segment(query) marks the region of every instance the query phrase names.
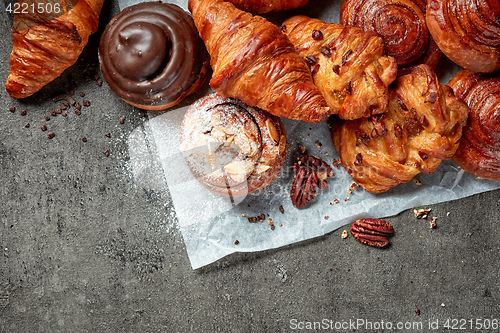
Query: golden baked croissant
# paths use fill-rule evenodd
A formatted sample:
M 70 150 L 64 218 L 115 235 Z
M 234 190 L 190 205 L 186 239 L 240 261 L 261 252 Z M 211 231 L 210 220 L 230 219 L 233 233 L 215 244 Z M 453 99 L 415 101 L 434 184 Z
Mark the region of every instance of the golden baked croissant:
M 211 58 L 211 64 L 214 72 L 210 82 L 211 87 L 222 96 L 237 98 L 249 105 L 261 108 L 276 116 L 312 122 L 320 122 L 328 118 L 330 111 L 323 97 L 313 81 L 306 61 L 296 53 L 292 44 L 279 28 L 265 19 L 240 10 L 230 3 L 217 0 L 189 0 L 189 7 L 201 37 L 204 41 Z
M 456 151 L 463 127 L 467 119 L 468 107 L 461 99 L 455 97 L 450 87 L 440 84 L 435 73 L 425 64 L 413 68 L 412 72 L 397 79 L 395 87 L 391 86 L 389 104 L 387 113 L 375 115 L 369 118 L 347 121 L 337 125 L 333 124 L 331 132 L 333 143 L 339 153 L 342 164 L 355 181 L 367 191 L 374 193 L 383 192 L 400 183 L 406 183 L 420 172 L 433 173 L 443 159 L 450 159 Z
M 11 31 L 13 49 L 10 58 L 10 72 L 5 86 L 11 97 L 18 99 L 28 97 L 56 78 L 67 68 L 75 63 L 88 41 L 89 35 L 97 30 L 99 16 L 104 0 L 79 0 L 74 7 L 70 8 L 71 2 L 62 0 L 63 4 L 60 8 L 62 16 L 33 13 L 25 14 L 14 14 L 14 24 Z M 29 3 L 38 4 L 37 0 L 25 0 Z
M 500 2 L 496 0 L 428 0 L 426 15 L 427 26 L 434 39 L 443 53 L 453 62 L 466 69 L 477 72 L 492 72 L 500 69 Z
M 351 25 L 361 28 L 365 31 L 374 31 L 383 38 L 387 55 L 394 57 L 398 65 L 398 75 L 407 74 L 413 66 L 425 63 L 434 69 L 437 65 L 441 56 L 441 52 L 432 37 L 427 28 L 425 16 L 427 0 L 389 0 L 385 1 L 371 0 L 343 0 L 340 11 L 340 23 L 344 25 Z
M 350 120 L 368 116 L 386 111 L 388 98 L 387 86 L 393 82 L 397 75 L 397 66 L 394 58 L 385 56 L 383 40 L 373 32 L 363 32 L 360 28 L 331 23 L 325 23 L 321 20 L 300 15 L 289 18 L 282 24 L 282 30 L 294 45 L 299 54 L 307 60 L 310 65 L 314 81 L 322 93 L 333 114 L 338 114 L 340 118 Z
M 234 4 L 238 8 L 242 10 L 251 12 L 256 13 L 265 13 L 273 11 L 278 12 L 276 11 L 287 10 L 292 9 L 304 6 L 308 3 L 308 0 L 225 0 Z
M 500 109 L 500 73 L 493 74 L 477 73 L 467 70 L 461 70 L 452 79 L 448 84 L 454 91 L 456 96 L 462 98 L 469 107 L 469 116 L 461 138 L 459 148 L 452 159 L 466 171 L 478 177 L 494 180 L 500 180 L 500 119 L 498 114 Z

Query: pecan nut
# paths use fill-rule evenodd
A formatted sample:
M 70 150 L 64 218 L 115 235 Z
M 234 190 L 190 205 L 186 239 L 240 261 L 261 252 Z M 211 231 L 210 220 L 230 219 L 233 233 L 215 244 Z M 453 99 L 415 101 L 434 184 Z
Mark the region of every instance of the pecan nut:
M 320 159 L 313 156 L 306 155 L 297 159 L 293 166 L 295 177 L 292 186 L 290 195 L 293 205 L 299 209 L 307 206 L 311 200 L 313 200 L 316 196 L 316 188 L 325 188 L 327 185 L 327 178 L 333 176 L 333 171 L 332 167 Z
M 389 243 L 389 237 L 393 234 L 394 230 L 392 225 L 382 219 L 370 218 L 365 219 L 361 219 L 357 220 L 352 223 L 350 231 L 354 238 L 362 243 L 372 246 L 377 247 L 386 247 Z

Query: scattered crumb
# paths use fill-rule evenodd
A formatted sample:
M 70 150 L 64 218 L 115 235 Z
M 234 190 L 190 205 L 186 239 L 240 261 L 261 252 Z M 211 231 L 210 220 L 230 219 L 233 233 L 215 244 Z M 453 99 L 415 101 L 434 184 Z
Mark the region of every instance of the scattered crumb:
M 315 143 L 318 148 L 321 148 L 322 147 L 322 143 L 320 141 L 316 141 Z
M 237 245 L 239 244 L 239 241 L 237 240 L 235 240 L 234 244 Z
M 328 220 L 329 218 L 328 214 L 327 216 L 326 214 L 324 217 L 325 220 Z
M 431 229 L 435 228 L 436 227 L 436 223 L 437 217 L 432 217 L 429 221 L 429 225 Z
M 352 189 L 348 188 L 347 191 L 348 194 L 352 194 L 353 193 Z
M 261 215 L 254 217 L 248 217 L 248 221 L 251 223 L 260 222 L 265 220 L 265 214 L 261 214 Z
M 418 316 L 420 315 L 420 309 L 417 308 L 415 311 Z
M 341 233 L 341 238 L 345 239 L 346 238 L 348 237 L 348 233 L 347 230 L 343 230 L 342 235 Z
M 299 144 L 298 148 L 300 153 L 303 154 L 307 151 L 306 150 L 305 146 Z
M 416 218 L 419 219 L 425 219 L 427 218 L 429 213 L 430 213 L 431 209 L 414 209 L 414 213 Z
M 416 178 L 413 178 L 414 181 L 416 185 L 422 185 L 422 182 Z
M 279 210 L 283 215 L 284 213 L 284 209 L 282 205 L 279 206 Z

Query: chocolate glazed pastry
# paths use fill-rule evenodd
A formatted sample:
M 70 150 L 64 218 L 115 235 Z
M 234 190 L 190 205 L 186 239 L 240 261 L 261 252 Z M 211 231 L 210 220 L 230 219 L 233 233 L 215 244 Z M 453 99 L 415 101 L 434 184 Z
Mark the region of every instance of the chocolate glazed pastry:
M 500 2 L 496 0 L 429 0 L 426 12 L 426 18 L 428 29 L 441 50 L 450 60 L 464 68 L 476 72 L 484 72 L 489 73 L 500 69 Z
M 340 11 L 340 23 L 344 25 L 350 25 L 358 27 L 366 31 L 374 31 L 383 38 L 387 55 L 395 58 L 398 65 L 398 74 L 403 75 L 409 73 L 412 67 L 421 64 L 426 64 L 435 69 L 442 54 L 427 28 L 425 17 L 427 0 L 389 0 L 385 1 L 371 0 L 343 0 Z
M 158 2 L 146 2 L 128 7 L 113 18 L 104 31 L 99 48 L 99 57 L 101 70 L 106 81 L 114 92 L 126 102 L 139 108 L 151 110 L 164 110 L 177 104 L 187 96 L 197 91 L 204 82 L 209 62 L 209 56 L 189 14 L 176 5 Z
M 346 121 L 341 124 L 333 124 L 331 134 L 334 145 L 339 153 L 342 164 L 355 181 L 367 191 L 373 193 L 383 192 L 401 183 L 405 183 L 421 172 L 428 174 L 434 172 L 443 159 L 451 159 L 457 148 L 467 117 L 468 107 L 462 100 L 454 96 L 452 89 L 439 83 L 436 75 L 428 65 L 420 65 L 413 68 L 412 72 L 398 78 L 395 85 L 391 86 L 389 104 L 387 113 L 352 121 Z
M 499 73 L 493 74 L 475 73 L 468 70 L 462 70 L 455 75 L 448 85 L 452 87 L 456 95 L 464 100 L 469 107 L 469 117 L 462 136 L 459 147 L 453 158 L 455 162 L 461 166 L 464 170 L 476 176 L 496 181 L 500 180 L 500 120 L 499 116 L 500 108 L 500 78 Z
M 180 148 L 192 173 L 202 185 L 214 193 L 226 196 L 244 196 L 268 185 L 279 175 L 285 161 L 288 147 L 285 131 L 279 117 L 274 116 L 263 110 L 249 106 L 237 99 L 223 97 L 215 93 L 200 99 L 190 106 L 184 117 L 181 125 L 180 142 Z

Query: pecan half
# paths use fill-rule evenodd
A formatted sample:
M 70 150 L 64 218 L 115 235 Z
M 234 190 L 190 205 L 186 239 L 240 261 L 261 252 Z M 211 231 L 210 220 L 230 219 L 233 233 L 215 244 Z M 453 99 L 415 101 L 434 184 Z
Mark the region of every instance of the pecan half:
M 333 171 L 332 167 L 320 159 L 313 156 L 306 155 L 297 159 L 293 166 L 295 177 L 292 186 L 290 195 L 293 205 L 299 209 L 307 206 L 311 200 L 313 200 L 316 196 L 316 188 L 325 188 L 327 185 L 327 178 L 333 176 Z
M 372 246 L 377 247 L 386 247 L 389 243 L 389 238 L 394 232 L 392 225 L 385 221 L 385 220 L 373 218 L 368 218 L 366 219 L 361 219 L 357 220 L 352 223 L 350 231 L 354 238 L 362 243 Z

